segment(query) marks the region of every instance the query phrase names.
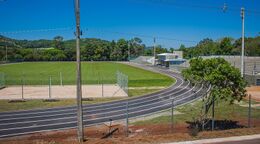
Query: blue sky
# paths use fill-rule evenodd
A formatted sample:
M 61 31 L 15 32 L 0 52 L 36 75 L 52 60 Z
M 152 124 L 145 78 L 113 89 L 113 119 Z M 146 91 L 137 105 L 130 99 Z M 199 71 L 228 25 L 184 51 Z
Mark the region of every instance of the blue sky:
M 176 48 L 183 44 L 187 46 L 195 45 L 197 41 L 208 37 L 217 40 L 225 36 L 229 36 L 235 38 L 239 38 L 241 34 L 241 24 L 240 9 L 243 5 L 247 10 L 256 10 L 260 11 L 260 0 L 180 0 L 165 0 L 169 2 L 152 2 L 156 0 L 81 0 L 81 26 L 84 33 L 83 38 L 90 37 L 100 38 L 108 40 L 116 40 L 120 38 L 130 39 L 136 35 L 143 35 L 159 37 L 164 37 L 178 40 L 158 39 L 157 43 L 163 46 Z M 28 30 L 67 28 L 61 30 L 41 31 L 10 33 L 5 33 L 5 35 L 13 38 L 24 39 L 51 39 L 57 35 L 61 35 L 66 39 L 70 39 L 74 37 L 73 33 L 75 22 L 73 0 L 8 0 L 4 2 L 0 2 L 0 32 L 12 32 Z M 260 13 L 247 13 L 245 22 L 246 36 L 255 36 L 259 35 L 260 29 Z M 226 3 L 229 9 L 226 13 L 214 8 L 208 7 L 221 7 Z M 146 45 L 152 45 L 153 40 L 149 37 L 141 37 Z M 196 7 L 198 4 L 202 8 Z

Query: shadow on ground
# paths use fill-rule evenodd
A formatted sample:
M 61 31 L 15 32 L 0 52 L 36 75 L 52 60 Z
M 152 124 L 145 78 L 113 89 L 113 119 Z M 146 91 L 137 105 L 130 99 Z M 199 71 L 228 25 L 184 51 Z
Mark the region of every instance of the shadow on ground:
M 238 128 L 242 128 L 246 127 L 244 125 L 240 125 L 238 121 L 228 120 L 215 120 L 214 127 L 215 127 L 214 130 L 225 130 Z M 189 126 L 188 125 L 188 129 L 197 128 L 200 132 L 202 129 L 202 123 L 198 121 L 193 122 L 187 121 L 186 122 Z M 212 121 L 208 119 L 206 124 L 204 127 L 204 130 L 211 130 L 212 126 Z

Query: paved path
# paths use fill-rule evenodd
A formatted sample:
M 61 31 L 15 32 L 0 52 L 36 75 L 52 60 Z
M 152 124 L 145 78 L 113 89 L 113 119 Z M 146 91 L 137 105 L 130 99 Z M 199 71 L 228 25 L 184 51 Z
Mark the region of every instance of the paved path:
M 190 82 L 184 81 L 180 75 L 170 71 L 156 68 L 153 67 L 141 66 L 142 68 L 161 73 L 172 77 L 176 79 L 176 83 L 168 88 L 161 91 L 150 94 L 140 97 L 133 98 L 128 100 L 123 100 L 99 104 L 83 105 L 84 125 L 89 126 L 107 122 L 111 119 L 114 121 L 118 120 L 122 120 L 126 118 L 126 104 L 128 101 L 129 113 L 129 118 L 134 118 L 143 116 L 158 112 L 167 109 L 171 108 L 172 99 L 174 99 L 176 105 L 181 105 L 190 102 L 199 98 L 207 92 L 208 88 L 200 86 L 191 86 Z M 7 137 L 20 135 L 46 131 L 65 129 L 75 128 L 77 126 L 76 111 L 76 106 L 72 106 L 68 107 L 64 107 L 44 109 L 21 111 L 0 113 L 0 137 Z
M 255 135 L 239 136 L 231 137 L 221 138 L 209 139 L 205 139 L 193 141 L 176 142 L 174 143 L 166 143 L 169 144 L 259 144 L 260 142 L 260 134 Z

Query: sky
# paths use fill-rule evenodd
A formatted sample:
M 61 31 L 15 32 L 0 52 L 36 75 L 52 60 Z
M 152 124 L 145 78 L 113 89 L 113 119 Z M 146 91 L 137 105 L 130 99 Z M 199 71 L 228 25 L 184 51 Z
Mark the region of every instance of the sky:
M 204 38 L 211 38 L 214 40 L 218 40 L 226 36 L 237 38 L 241 37 L 241 26 L 240 8 L 244 6 L 246 10 L 245 23 L 245 28 L 246 36 L 254 37 L 260 35 L 260 0 L 169 0 L 82 0 L 80 1 L 81 21 L 81 26 L 83 33 L 82 38 L 99 38 L 107 40 L 117 40 L 120 38 L 130 39 L 136 36 L 141 38 L 146 45 L 153 45 L 153 37 L 156 37 L 156 43 L 168 48 L 172 47 L 177 49 L 182 43 L 186 46 L 192 46 Z M 74 38 L 75 25 L 74 4 L 74 0 L 10 0 L 0 1 L 0 34 L 13 38 L 22 39 L 51 39 L 57 35 L 61 35 L 66 39 L 70 39 Z M 224 6 L 224 2 L 228 8 L 225 13 L 220 8 Z

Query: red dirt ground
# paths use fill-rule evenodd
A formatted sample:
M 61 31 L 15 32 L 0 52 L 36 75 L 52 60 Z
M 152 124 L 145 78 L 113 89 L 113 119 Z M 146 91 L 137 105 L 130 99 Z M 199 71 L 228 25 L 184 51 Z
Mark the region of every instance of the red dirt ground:
M 175 125 L 173 134 L 171 133 L 169 124 L 160 124 L 143 126 L 130 126 L 129 128 L 130 132 L 129 137 L 126 137 L 124 128 L 123 124 L 118 126 L 120 132 L 116 132 L 111 138 L 101 139 L 108 130 L 108 128 L 104 126 L 98 126 L 90 127 L 85 129 L 85 134 L 88 139 L 83 144 L 133 144 L 150 143 L 169 142 L 189 140 L 208 138 L 235 136 L 253 134 L 260 134 L 260 120 L 253 120 L 256 127 L 252 128 L 247 128 L 235 129 L 220 131 L 213 131 L 201 132 L 195 137 L 190 136 L 187 128 L 187 124 Z M 76 136 L 76 129 L 71 129 L 73 130 L 68 130 L 48 132 L 36 133 L 31 135 L 9 138 L 0 140 L 0 144 L 18 144 L 16 143 L 23 144 L 78 144 Z M 241 120 L 241 124 L 246 124 L 246 120 Z
M 253 99 L 258 102 L 260 102 L 260 86 L 251 86 L 253 87 L 248 87 L 247 89 L 247 93 L 250 94 L 251 94 L 252 98 Z M 248 99 L 248 97 L 245 98 Z

